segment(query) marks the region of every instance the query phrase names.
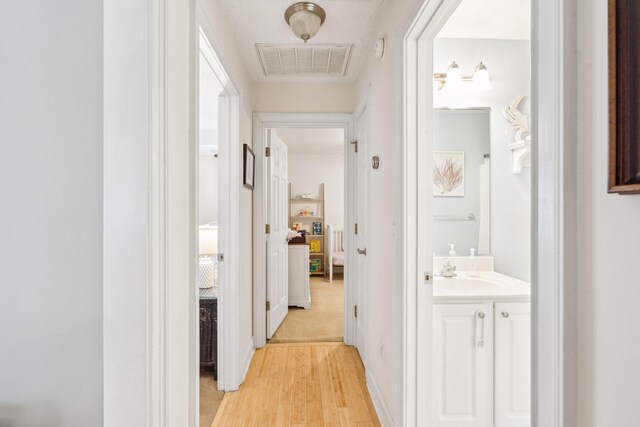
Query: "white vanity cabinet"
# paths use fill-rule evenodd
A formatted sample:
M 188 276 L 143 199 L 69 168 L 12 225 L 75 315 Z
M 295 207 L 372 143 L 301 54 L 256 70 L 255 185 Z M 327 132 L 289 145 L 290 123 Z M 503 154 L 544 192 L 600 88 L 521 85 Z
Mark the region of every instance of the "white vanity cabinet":
M 529 427 L 531 423 L 531 407 L 530 403 L 531 397 L 531 369 L 530 346 L 531 336 L 530 303 L 496 303 L 494 312 L 495 344 L 495 361 L 494 365 L 495 391 L 495 427 Z
M 489 404 L 491 348 L 491 324 L 493 319 L 490 305 L 480 304 L 436 304 L 434 308 L 434 324 L 433 337 L 434 343 L 433 364 L 434 426 L 465 427 L 485 427 L 490 419 L 490 409 Z
M 530 304 L 526 302 L 506 302 L 484 301 L 477 303 L 457 303 L 435 304 L 433 314 L 433 427 L 530 427 Z

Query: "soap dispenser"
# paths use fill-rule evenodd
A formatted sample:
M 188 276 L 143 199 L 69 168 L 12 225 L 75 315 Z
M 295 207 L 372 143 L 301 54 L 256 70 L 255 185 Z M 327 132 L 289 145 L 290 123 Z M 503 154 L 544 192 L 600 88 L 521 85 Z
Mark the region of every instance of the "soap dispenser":
M 457 255 L 455 249 L 455 244 L 449 243 L 448 245 L 450 249 L 449 252 L 449 256 L 455 256 Z
M 470 269 L 469 276 L 474 277 L 478 277 L 479 275 L 475 254 L 476 250 L 475 248 L 471 248 L 470 251 Z

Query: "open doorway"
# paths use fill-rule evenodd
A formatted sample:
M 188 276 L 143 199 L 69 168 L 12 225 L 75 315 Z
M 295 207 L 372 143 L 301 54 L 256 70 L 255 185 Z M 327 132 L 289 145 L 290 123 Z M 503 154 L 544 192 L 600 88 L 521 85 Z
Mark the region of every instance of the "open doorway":
M 366 191 L 358 191 L 356 179 L 358 170 L 364 166 L 364 161 L 358 162 L 358 156 L 366 157 L 366 141 L 357 141 L 354 116 L 350 114 L 255 113 L 254 118 L 255 152 L 265 154 L 256 156 L 256 185 L 254 197 L 254 340 L 257 347 L 266 345 L 267 339 L 272 337 L 289 312 L 288 294 L 285 306 L 283 295 L 289 290 L 289 244 L 286 245 L 286 264 L 282 260 L 285 254 L 276 250 L 276 245 L 285 242 L 292 226 L 308 228 L 303 242 L 310 252 L 312 243 L 316 253 L 300 256 L 299 269 L 309 280 L 309 292 L 313 311 L 312 281 L 321 291 L 336 290 L 328 299 L 333 315 L 342 315 L 342 329 L 337 318 L 330 334 L 318 327 L 316 333 L 317 339 L 340 339 L 349 345 L 356 345 L 364 360 L 366 341 L 363 336 L 361 340 L 355 339 L 359 323 L 364 330 L 366 323 L 366 299 L 359 289 L 364 286 L 364 278 L 357 274 L 357 257 L 366 260 L 366 213 L 364 209 L 357 210 L 358 197 L 365 197 Z M 305 142 L 292 142 L 292 154 L 279 134 L 290 140 L 299 132 L 307 132 L 305 138 L 314 133 L 314 129 L 334 138 L 335 148 L 339 145 L 342 153 L 343 188 L 343 208 L 334 200 L 341 191 L 334 189 L 340 182 L 321 173 L 322 169 L 339 168 L 334 157 L 332 167 L 325 165 L 317 158 L 318 152 L 304 151 Z M 292 166 L 294 178 L 289 179 L 289 161 L 278 160 L 284 155 L 289 156 L 301 163 Z M 340 293 L 339 270 L 340 249 L 344 249 L 344 259 L 342 271 L 343 285 Z M 318 174 L 312 181 L 309 173 L 304 172 L 317 164 Z M 307 150 L 317 149 L 319 144 L 306 142 Z M 336 305 L 341 292 L 344 303 L 341 310 Z M 304 307 L 308 301 L 291 301 Z M 302 241 L 294 231 L 290 237 Z M 297 309 L 293 309 L 302 316 L 311 317 Z M 331 236 L 327 236 L 327 225 L 331 226 Z M 282 166 L 286 163 L 288 171 L 282 172 Z M 292 253 L 301 249 L 292 245 Z M 333 269 L 333 282 L 329 275 Z M 305 218 L 295 218 L 302 213 Z M 341 227 L 343 236 L 338 235 Z M 366 178 L 366 170 L 361 175 Z M 340 209 L 343 216 L 340 222 Z
M 517 25 L 491 15 L 484 16 L 472 1 L 462 0 L 433 41 L 433 104 L 432 177 L 433 199 L 432 215 L 433 287 L 432 366 L 433 426 L 484 426 L 529 427 L 531 423 L 531 288 L 530 282 L 531 212 L 530 102 L 531 78 L 530 5 L 520 2 L 509 4 L 508 12 Z
M 290 342 L 342 342 L 344 338 L 344 220 L 345 168 L 344 153 L 345 139 L 343 130 L 338 128 L 276 128 L 271 131 L 271 144 L 284 143 L 287 148 L 287 227 L 291 230 L 288 245 L 288 307 L 287 314 L 269 339 L 269 343 Z
M 198 76 L 198 160 L 197 164 L 198 176 L 198 269 L 199 324 L 200 372 L 199 380 L 200 400 L 200 425 L 211 425 L 222 400 L 224 393 L 218 389 L 219 366 L 218 361 L 218 324 L 217 319 L 219 290 L 222 283 L 220 275 L 221 265 L 219 238 L 221 233 L 220 212 L 220 199 L 225 190 L 221 180 L 220 140 L 219 136 L 220 130 L 220 97 L 224 92 L 223 86 L 219 80 L 212 65 L 213 52 L 202 33 L 199 45 Z

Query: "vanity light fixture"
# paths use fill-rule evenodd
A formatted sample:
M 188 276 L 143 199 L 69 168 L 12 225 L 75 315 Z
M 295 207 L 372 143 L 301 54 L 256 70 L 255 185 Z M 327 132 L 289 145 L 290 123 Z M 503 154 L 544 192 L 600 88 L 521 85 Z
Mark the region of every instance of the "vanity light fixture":
M 288 7 L 285 12 L 285 20 L 293 32 L 297 37 L 302 39 L 305 43 L 316 34 L 326 18 L 325 11 L 317 4 L 309 2 L 298 2 Z
M 493 89 L 493 86 L 490 81 L 490 77 L 486 67 L 481 61 L 476 67 L 473 77 L 473 83 L 475 90 L 480 91 L 487 91 Z
M 439 85 L 436 87 L 440 90 L 450 91 L 462 89 L 464 82 L 469 82 L 473 84 L 473 89 L 477 91 L 486 91 L 492 89 L 493 87 L 491 83 L 489 74 L 485 65 L 481 61 L 476 67 L 473 76 L 463 76 L 461 71 L 457 63 L 454 60 L 449 67 L 446 73 L 434 73 L 433 77 L 435 82 Z

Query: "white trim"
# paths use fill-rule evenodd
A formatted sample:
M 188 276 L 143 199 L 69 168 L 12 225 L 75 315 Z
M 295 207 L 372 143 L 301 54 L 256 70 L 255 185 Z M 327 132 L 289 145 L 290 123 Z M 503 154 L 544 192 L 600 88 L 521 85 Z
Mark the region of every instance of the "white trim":
M 374 376 L 369 374 L 369 369 L 366 372 L 366 380 L 367 388 L 369 392 L 373 405 L 379 418 L 380 423 L 382 427 L 389 427 L 394 425 L 390 412 L 384 401 L 379 386 L 375 380 Z
M 358 156 L 364 156 L 367 169 L 366 182 L 364 230 L 367 238 L 366 243 L 367 257 L 371 257 L 372 249 L 370 242 L 371 232 L 370 228 L 371 188 L 371 171 L 366 160 L 370 155 L 370 149 L 373 137 L 371 114 L 371 85 L 368 85 L 354 113 L 354 137 L 358 141 Z M 365 368 L 369 366 L 370 333 L 369 306 L 370 297 L 367 286 L 370 282 L 370 265 L 367 261 L 365 277 L 357 277 L 355 268 L 350 269 L 349 281 L 356 286 L 351 286 L 354 304 L 359 304 L 359 317 L 353 322 L 353 343 L 357 343 L 357 322 L 363 322 L 365 337 L 364 347 L 360 353 Z M 352 185 L 351 193 L 345 191 L 345 207 L 349 207 L 349 214 L 353 219 L 357 198 L 352 196 L 355 192 L 355 186 L 357 182 L 358 164 L 357 157 L 348 146 L 348 156 L 352 157 L 348 161 L 352 168 L 345 171 L 345 175 L 348 179 L 349 185 Z M 367 140 L 365 144 L 361 144 L 361 139 L 358 133 L 358 119 L 366 113 Z M 356 248 L 355 234 L 346 229 L 347 239 L 351 239 L 351 247 Z M 358 287 L 363 295 L 363 301 L 358 301 Z M 351 313 L 345 312 L 345 316 L 350 316 Z M 350 262 L 356 262 L 353 256 Z M 347 320 L 345 317 L 345 325 Z
M 532 255 L 532 305 L 533 345 L 532 369 L 533 425 L 548 427 L 571 427 L 576 425 L 576 323 L 576 217 L 576 159 L 577 155 L 576 82 L 576 0 L 540 0 L 533 3 L 532 66 L 532 128 L 534 137 L 532 179 Z
M 575 81 L 571 80 L 575 72 L 575 0 L 541 0 L 533 4 L 532 112 L 534 134 L 538 143 L 534 144 L 532 258 L 533 391 L 532 425 L 540 427 L 573 427 L 576 419 L 575 336 L 575 277 L 576 205 L 575 160 L 576 156 Z M 417 84 L 417 75 L 429 76 L 423 72 L 431 64 L 431 33 L 459 2 L 442 0 L 433 1 L 419 0 L 413 2 L 407 19 L 399 31 L 397 87 L 399 94 L 399 174 L 398 249 L 399 283 L 405 284 L 398 301 L 399 317 L 398 332 L 400 341 L 397 391 L 398 425 L 428 425 L 430 405 L 423 398 L 417 406 L 417 386 L 427 387 L 420 395 L 428 395 L 430 386 L 428 349 L 417 348 L 417 342 L 428 336 L 430 330 L 423 328 L 429 319 L 416 310 L 412 300 L 421 287 L 423 271 L 428 271 L 428 254 L 421 254 L 420 240 L 425 230 L 416 221 L 415 212 L 424 209 L 424 192 L 416 191 L 420 184 L 420 171 L 412 160 L 415 152 L 422 161 L 426 153 L 420 153 L 421 142 L 427 142 L 429 127 L 418 124 L 419 101 L 428 101 L 432 79 L 428 78 L 426 88 Z M 416 348 L 419 354 L 420 365 L 415 362 Z M 427 334 L 418 341 L 418 333 Z M 417 229 L 415 234 L 408 232 Z
M 347 152 L 349 141 L 353 139 L 353 115 L 336 113 L 253 113 L 254 152 L 256 156 L 255 169 L 255 184 L 253 198 L 253 318 L 254 343 L 256 347 L 263 347 L 266 343 L 266 236 L 264 231 L 266 222 L 266 191 L 265 140 L 266 130 L 270 128 L 343 128 L 345 133 L 345 168 L 347 168 Z M 354 324 L 351 317 L 346 315 L 353 310 L 354 299 L 349 281 L 349 266 L 352 262 L 349 239 L 345 243 L 346 247 L 345 272 L 345 341 L 348 345 L 354 343 Z M 345 209 L 345 229 L 353 226 L 353 221 L 350 215 L 352 211 L 346 204 Z M 347 172 L 345 178 L 347 186 L 345 188 L 349 189 L 350 179 Z M 345 202 L 350 202 L 345 195 Z
M 251 337 L 247 344 L 246 349 L 244 355 L 240 364 L 240 378 L 244 379 L 247 374 L 253 357 L 255 353 L 255 347 L 253 337 Z

